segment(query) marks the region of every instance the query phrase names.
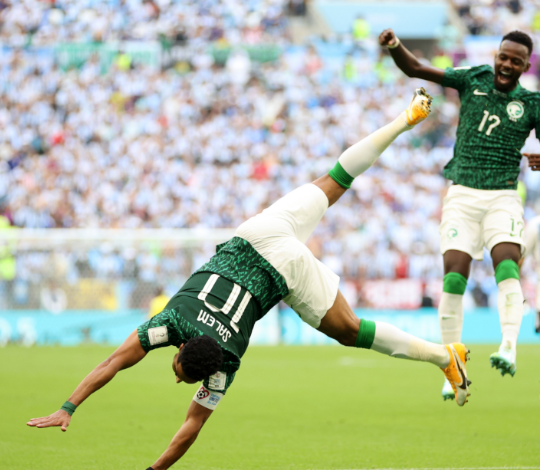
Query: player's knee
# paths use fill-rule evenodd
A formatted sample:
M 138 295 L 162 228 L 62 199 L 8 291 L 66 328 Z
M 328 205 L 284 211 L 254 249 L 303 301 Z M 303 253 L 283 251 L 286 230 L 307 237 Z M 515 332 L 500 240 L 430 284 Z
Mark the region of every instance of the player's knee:
M 495 269 L 495 276 L 497 284 L 505 280 L 510 279 L 520 279 L 519 270 L 519 266 L 514 260 L 510 259 L 504 259 L 498 263 Z

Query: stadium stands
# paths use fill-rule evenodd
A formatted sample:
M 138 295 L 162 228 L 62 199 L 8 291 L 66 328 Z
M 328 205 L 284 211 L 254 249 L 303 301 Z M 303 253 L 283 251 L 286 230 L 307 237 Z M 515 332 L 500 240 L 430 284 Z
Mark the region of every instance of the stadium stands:
M 330 169 L 343 149 L 395 117 L 406 105 L 416 82 L 405 78 L 372 42 L 343 54 L 333 54 L 331 43 L 315 41 L 311 47 L 292 46 L 287 29 L 287 3 L 282 0 L 230 1 L 57 1 L 52 3 L 28 0 L 2 4 L 0 38 L 4 46 L 0 55 L 0 194 L 3 214 L 18 228 L 233 228 L 299 184 L 307 183 Z M 407 278 L 428 281 L 442 277 L 438 229 L 441 199 L 447 185 L 440 172 L 451 156 L 458 115 L 457 97 L 432 86 L 429 91 L 436 96 L 434 115 L 414 131 L 401 137 L 329 212 L 309 244 L 312 251 L 341 276 L 355 305 L 361 280 Z M 183 57 L 164 70 L 134 61 L 120 46 L 105 71 L 98 55 L 65 72 L 58 64 L 57 44 L 81 41 L 122 41 L 130 40 L 161 41 L 161 47 L 181 50 Z M 110 246 L 93 249 L 84 276 L 104 279 L 132 275 L 159 281 L 160 265 L 175 266 L 186 277 L 193 266 L 163 252 L 148 250 L 135 255 L 129 250 L 111 250 Z M 478 288 L 477 304 L 484 305 L 496 288 L 488 261 L 475 265 L 471 289 Z M 48 258 L 19 257 L 17 280 L 30 286 L 45 279 L 35 274 L 48 269 Z M 283 52 L 275 62 L 259 62 L 237 45 L 278 44 Z M 538 195 L 536 178 L 528 179 L 531 209 Z M 223 68 L 214 49 L 232 48 Z M 82 265 L 73 257 L 66 260 L 75 271 Z M 337 42 L 339 51 L 349 42 Z M 106 259 L 108 269 L 99 266 Z
M 540 5 L 539 0 L 452 0 L 453 3 L 458 13 L 472 35 L 491 35 L 502 36 L 507 32 L 516 29 L 535 32 L 537 35 L 540 31 L 540 26 L 538 12 Z

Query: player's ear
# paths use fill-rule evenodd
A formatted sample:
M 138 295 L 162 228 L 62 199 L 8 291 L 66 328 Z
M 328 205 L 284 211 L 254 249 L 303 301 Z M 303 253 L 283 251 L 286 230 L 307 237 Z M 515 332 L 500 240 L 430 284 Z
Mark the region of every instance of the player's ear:
M 183 342 L 179 347 L 179 354 L 184 347 L 185 345 Z
M 531 64 L 529 61 L 525 67 L 524 72 L 524 73 L 528 72 L 531 66 Z

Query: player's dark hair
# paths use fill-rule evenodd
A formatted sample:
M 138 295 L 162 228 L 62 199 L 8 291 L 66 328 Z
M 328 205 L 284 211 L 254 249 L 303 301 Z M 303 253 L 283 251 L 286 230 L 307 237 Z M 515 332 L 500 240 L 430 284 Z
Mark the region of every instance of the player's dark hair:
M 202 335 L 191 339 L 186 342 L 178 357 L 177 362 L 181 364 L 182 369 L 186 376 L 194 380 L 200 381 L 211 375 L 215 374 L 221 367 L 223 360 L 223 353 L 221 348 L 216 340 L 206 335 Z
M 521 31 L 515 30 L 505 35 L 502 40 L 501 43 L 506 40 L 507 40 L 521 44 L 527 47 L 530 56 L 533 50 L 533 42 L 530 36 L 525 33 Z

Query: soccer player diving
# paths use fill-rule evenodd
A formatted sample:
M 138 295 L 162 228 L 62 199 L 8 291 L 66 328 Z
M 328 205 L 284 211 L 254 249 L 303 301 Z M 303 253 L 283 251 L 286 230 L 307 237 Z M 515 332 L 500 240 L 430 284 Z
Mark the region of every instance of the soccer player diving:
M 172 362 L 172 368 L 177 382 L 194 383 L 203 381 L 188 409 L 186 419 L 166 450 L 149 469 L 166 470 L 185 454 L 233 381 L 247 347 L 255 323 L 282 299 L 307 323 L 345 346 L 370 349 L 389 356 L 427 362 L 440 367 L 454 388 L 460 407 L 467 401 L 469 381 L 466 374 L 467 348 L 462 344 L 439 345 L 419 339 L 387 323 L 358 319 L 338 289 L 339 277 L 314 257 L 305 243 L 328 208 L 344 194 L 356 177 L 368 169 L 388 146 L 401 134 L 425 119 L 430 112 L 431 98 L 421 89 L 416 91 L 408 108 L 396 120 L 365 138 L 345 151 L 329 174 L 293 191 L 256 216 L 239 226 L 233 239 L 217 247 L 217 253 L 208 262 L 192 275 L 162 311 L 135 330 L 113 354 L 84 378 L 60 410 L 46 417 L 32 419 L 26 424 L 40 428 L 58 426 L 65 431 L 77 406 L 110 381 L 117 373 L 138 363 L 150 350 L 173 345 L 177 350 Z
M 525 247 L 522 235 L 524 227 L 522 202 L 516 190 L 522 155 L 520 151 L 532 129 L 536 129 L 536 136 L 540 139 L 540 94 L 522 88 L 518 79 L 532 67 L 529 61 L 533 47 L 532 39 L 523 32 L 514 31 L 504 36 L 495 57 L 493 69 L 490 65 L 441 69 L 423 64 L 403 45 L 390 28 L 380 34 L 379 41 L 382 46 L 387 46 L 396 64 L 407 76 L 423 79 L 458 90 L 461 102 L 460 117 L 453 157 L 444 169 L 443 175 L 453 182 L 443 203 L 442 219 L 439 231 L 444 264 L 443 292 L 439 306 L 439 320 L 443 343 L 460 342 L 463 320 L 462 298 L 465 292 L 472 259 L 482 260 L 484 246 L 491 254 L 498 290 L 498 306 L 502 335 L 502 341 L 499 350 L 490 356 L 491 365 L 500 371 L 503 376 L 507 373 L 513 376 L 516 371 L 516 344 L 522 319 L 524 298 L 519 280 L 519 262 L 524 253 Z M 532 170 L 540 170 L 540 154 L 525 154 Z M 442 390 L 443 400 L 455 398 L 453 389 L 446 380 Z

